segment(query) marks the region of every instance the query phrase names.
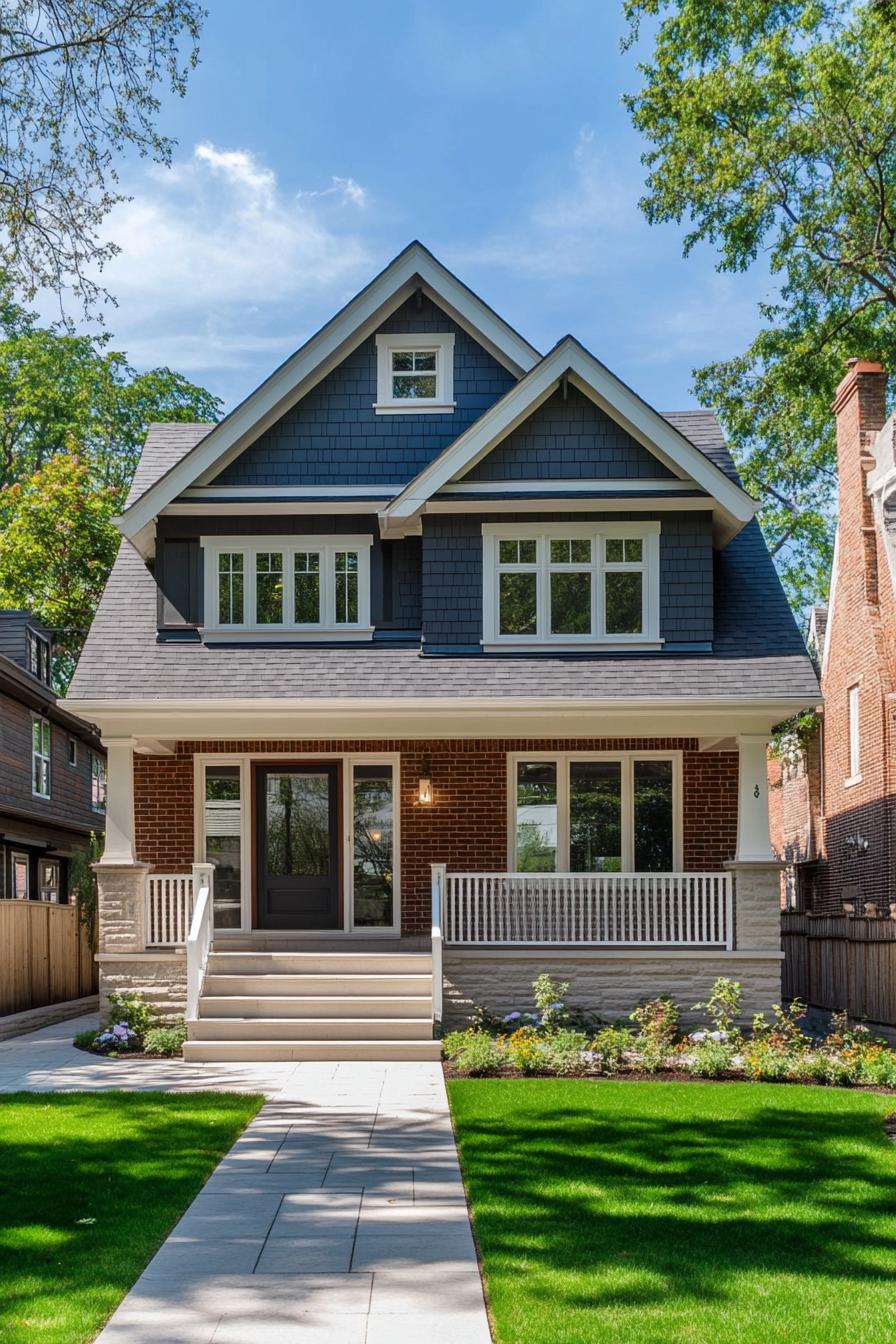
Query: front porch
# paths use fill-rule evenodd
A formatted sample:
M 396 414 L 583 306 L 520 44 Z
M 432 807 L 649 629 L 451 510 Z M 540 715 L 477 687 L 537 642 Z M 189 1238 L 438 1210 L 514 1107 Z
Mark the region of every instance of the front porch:
M 268 1035 L 306 1058 L 312 1039 L 346 1040 L 346 1019 L 357 1024 L 356 1040 L 396 1041 L 402 1016 L 417 1046 L 424 1023 L 431 1044 L 433 1018 L 451 1027 L 467 1019 L 476 1002 L 496 1012 L 527 1005 L 533 976 L 543 969 L 572 982 L 573 1001 L 607 1016 L 621 1016 L 647 995 L 672 992 L 688 1010 L 722 973 L 743 982 L 745 1016 L 779 998 L 780 959 L 777 867 L 769 853 L 764 734 L 727 739 L 624 739 L 241 743 L 110 743 L 110 824 L 100 878 L 100 963 L 103 992 L 140 990 L 164 1017 L 186 1011 L 193 1038 L 221 1032 L 201 1025 L 209 965 L 228 965 L 245 979 L 212 1012 L 272 1023 Z

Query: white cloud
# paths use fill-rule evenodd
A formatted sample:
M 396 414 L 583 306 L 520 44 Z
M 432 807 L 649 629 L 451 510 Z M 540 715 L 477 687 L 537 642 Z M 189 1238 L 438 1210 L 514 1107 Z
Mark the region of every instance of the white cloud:
M 333 176 L 326 187 L 286 193 L 274 172 L 248 150 L 202 143 L 170 169 L 148 168 L 138 182 L 126 184 L 134 199 L 117 207 L 109 221 L 109 233 L 122 251 L 106 268 L 101 279 L 119 303 L 106 317 L 116 343 L 139 365 L 167 363 L 223 392 L 229 401 L 251 388 L 368 278 L 374 266 L 360 221 L 370 199 L 367 189 L 350 177 Z

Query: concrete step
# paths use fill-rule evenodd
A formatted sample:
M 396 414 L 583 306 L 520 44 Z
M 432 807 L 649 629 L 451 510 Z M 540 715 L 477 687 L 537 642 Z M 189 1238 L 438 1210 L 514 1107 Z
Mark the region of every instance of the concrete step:
M 189 1039 L 199 1041 L 270 1041 L 405 1040 L 432 1040 L 432 1017 L 386 1019 L 370 1016 L 361 1018 L 311 1018 L 302 1020 L 274 1018 L 201 1018 L 189 1024 Z
M 424 974 L 284 974 L 274 970 L 246 975 L 235 973 L 206 973 L 203 984 L 203 994 L 208 997 L 236 995 L 260 997 L 305 995 L 314 997 L 325 996 L 415 996 L 431 994 L 432 985 L 431 971 Z
M 381 1062 L 404 1061 L 438 1061 L 441 1057 L 441 1042 L 433 1040 L 374 1040 L 362 1039 L 323 1041 L 293 1039 L 268 1041 L 224 1040 L 188 1040 L 183 1048 L 183 1058 L 190 1062 L 236 1061 L 245 1063 L 267 1061 L 346 1061 L 361 1060 Z
M 324 1018 L 357 1018 L 368 1017 L 398 1019 L 432 1018 L 432 995 L 428 993 L 416 995 L 300 995 L 252 996 L 240 994 L 213 997 L 204 994 L 200 999 L 199 1013 L 200 1019 L 257 1018 L 309 1019 Z
M 213 950 L 209 955 L 207 971 L 212 974 L 243 975 L 277 974 L 370 975 L 426 974 L 431 972 L 431 955 L 419 953 L 323 952 L 309 952 L 221 951 Z

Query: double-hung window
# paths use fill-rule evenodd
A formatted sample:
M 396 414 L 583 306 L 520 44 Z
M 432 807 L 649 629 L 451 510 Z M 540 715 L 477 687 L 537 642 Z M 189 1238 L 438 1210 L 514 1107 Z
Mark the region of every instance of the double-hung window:
M 371 536 L 333 535 L 325 537 L 306 536 L 248 541 L 243 538 L 206 538 L 202 542 L 205 559 L 205 634 L 232 635 L 288 634 L 296 638 L 318 638 L 322 636 L 352 639 L 370 639 L 370 564 Z
M 377 399 L 373 407 L 378 414 L 451 412 L 455 408 L 453 381 L 454 333 L 430 334 L 377 334 Z
M 496 646 L 562 645 L 659 646 L 659 522 L 584 524 L 483 524 L 484 644 Z
M 510 757 L 511 865 L 517 872 L 673 872 L 680 867 L 681 830 L 680 783 L 680 755 L 632 752 L 616 754 L 535 754 Z
M 32 793 L 36 796 L 49 798 L 51 790 L 51 727 L 49 721 L 41 716 L 34 714 L 32 718 Z
M 29 628 L 27 632 L 27 660 L 29 672 L 45 684 L 49 685 L 51 680 L 51 663 L 50 644 L 48 639 Z

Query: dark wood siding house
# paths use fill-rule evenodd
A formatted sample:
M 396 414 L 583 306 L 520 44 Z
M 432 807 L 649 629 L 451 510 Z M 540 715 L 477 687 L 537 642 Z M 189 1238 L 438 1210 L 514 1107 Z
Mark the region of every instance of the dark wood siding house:
M 86 995 L 94 989 L 94 962 L 70 898 L 70 867 L 73 856 L 88 847 L 91 833 L 103 833 L 105 822 L 105 751 L 94 727 L 60 706 L 51 685 L 52 651 L 51 633 L 25 611 L 0 611 L 0 970 L 0 1015 Z

